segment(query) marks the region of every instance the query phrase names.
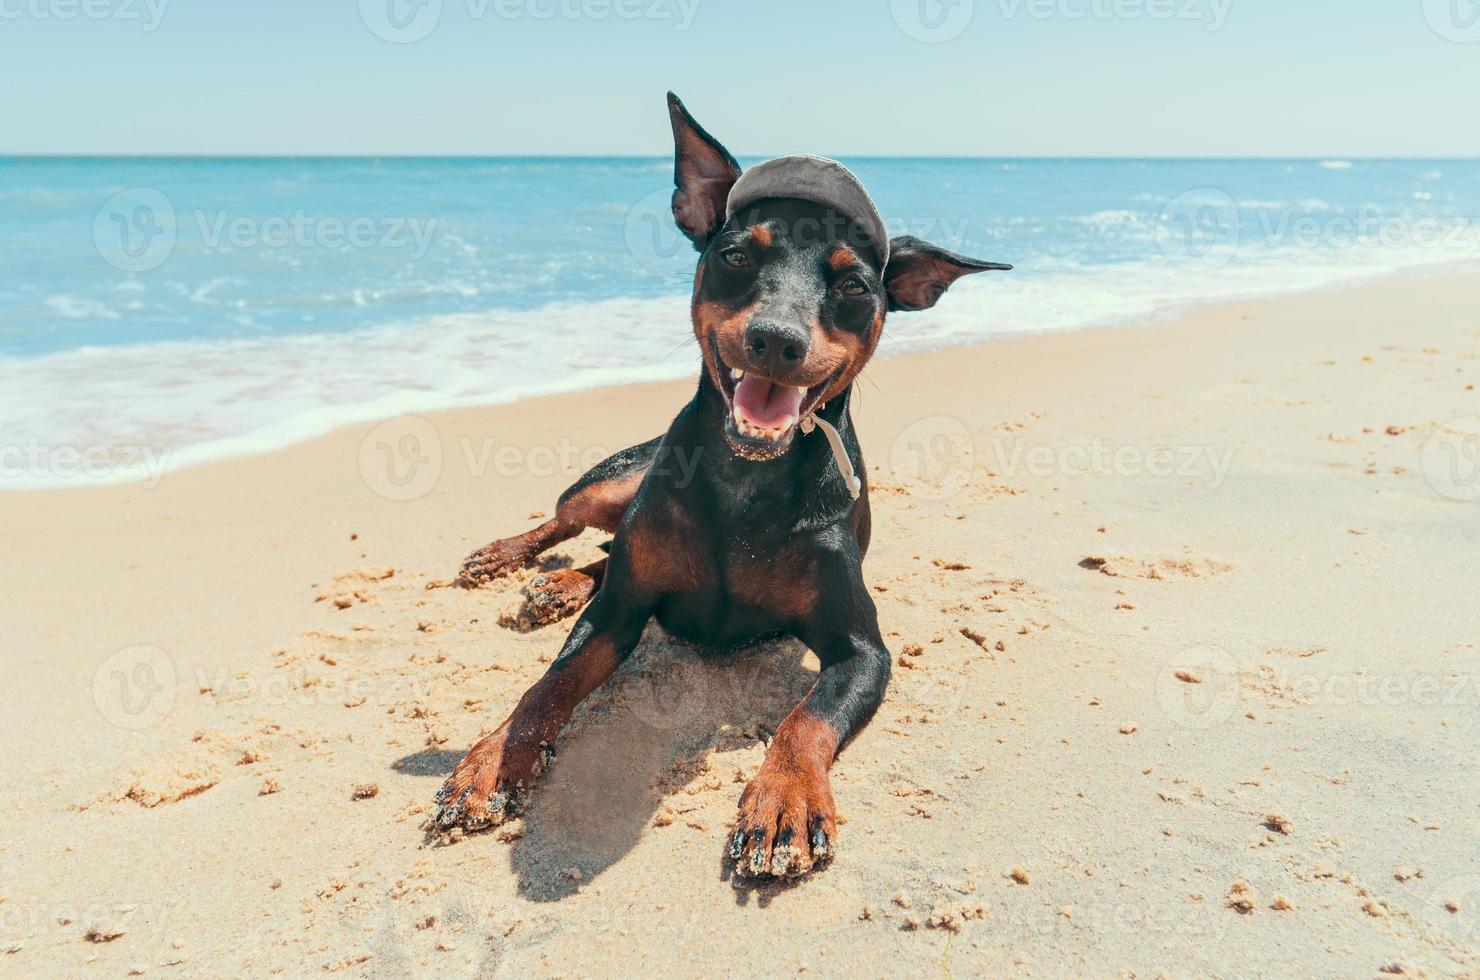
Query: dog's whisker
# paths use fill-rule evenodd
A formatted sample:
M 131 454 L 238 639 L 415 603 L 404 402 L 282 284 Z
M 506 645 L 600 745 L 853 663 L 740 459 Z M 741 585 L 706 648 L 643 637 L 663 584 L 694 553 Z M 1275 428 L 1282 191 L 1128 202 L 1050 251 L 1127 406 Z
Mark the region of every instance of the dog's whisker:
M 865 381 L 876 390 L 882 392 L 883 390 L 872 377 L 866 369 L 861 369 L 857 376 L 858 380 Z M 860 389 L 859 393 L 861 402 L 862 391 Z
M 660 362 L 668 359 L 690 344 L 697 345 L 697 336 L 689 335 L 660 359 Z

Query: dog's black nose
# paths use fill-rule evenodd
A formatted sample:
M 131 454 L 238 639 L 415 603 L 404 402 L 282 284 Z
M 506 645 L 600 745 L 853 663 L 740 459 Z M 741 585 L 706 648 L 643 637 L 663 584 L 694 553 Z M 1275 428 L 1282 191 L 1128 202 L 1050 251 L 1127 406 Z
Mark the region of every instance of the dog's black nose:
M 809 349 L 809 337 L 801 327 L 779 321 L 762 319 L 751 322 L 745 332 L 745 349 L 752 366 L 759 372 L 775 377 L 785 376 L 799 366 L 806 357 Z

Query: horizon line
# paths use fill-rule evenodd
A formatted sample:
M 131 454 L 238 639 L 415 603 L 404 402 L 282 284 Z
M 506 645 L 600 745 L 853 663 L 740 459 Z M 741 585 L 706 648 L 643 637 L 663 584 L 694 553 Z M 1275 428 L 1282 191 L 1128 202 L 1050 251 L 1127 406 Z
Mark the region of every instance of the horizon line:
M 584 153 L 505 153 L 489 154 L 385 153 L 306 153 L 16 153 L 0 152 L 0 160 L 34 161 L 51 160 L 197 160 L 201 161 L 256 160 L 468 160 L 669 160 L 672 154 Z M 1210 161 L 1314 162 L 1335 161 L 1364 162 L 1424 162 L 1429 161 L 1480 162 L 1480 156 L 1424 155 L 1405 156 L 1336 154 L 1300 155 L 1247 155 L 1009 154 L 868 154 L 834 153 L 833 157 L 860 160 L 1001 161 L 1012 160 L 1107 161 L 1156 161 L 1179 162 Z M 737 153 L 739 159 L 770 159 L 777 154 Z

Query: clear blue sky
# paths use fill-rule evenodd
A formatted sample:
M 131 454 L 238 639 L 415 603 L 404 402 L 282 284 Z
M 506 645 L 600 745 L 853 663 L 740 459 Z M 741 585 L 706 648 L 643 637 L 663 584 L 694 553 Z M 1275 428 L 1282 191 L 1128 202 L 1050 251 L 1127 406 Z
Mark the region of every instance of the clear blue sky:
M 0 0 L 0 153 L 383 154 L 655 154 L 668 152 L 662 95 L 670 86 L 740 156 L 806 150 L 847 155 L 1029 155 L 1480 156 L 1480 16 L 1473 0 L 952 0 L 631 0 L 418 0 L 264 0 Z M 398 12 L 416 41 L 398 44 L 381 38 Z M 642 16 L 595 16 L 615 6 Z

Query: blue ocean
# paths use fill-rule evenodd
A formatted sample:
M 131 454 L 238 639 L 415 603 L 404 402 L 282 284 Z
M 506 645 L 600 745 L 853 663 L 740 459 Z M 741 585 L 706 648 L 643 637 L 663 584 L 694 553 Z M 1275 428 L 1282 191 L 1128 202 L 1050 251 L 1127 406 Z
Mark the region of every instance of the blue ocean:
M 139 448 L 174 467 L 275 448 L 357 421 L 600 385 L 690 375 L 698 368 L 686 310 L 694 254 L 668 217 L 672 160 L 624 158 L 374 159 L 0 159 L 0 490 L 139 478 Z M 880 355 L 1043 331 L 1098 327 L 1167 316 L 1195 304 L 1316 289 L 1379 277 L 1463 269 L 1480 259 L 1480 161 L 909 159 L 845 159 L 869 187 L 894 234 L 914 234 L 975 257 L 1014 263 L 1015 272 L 965 279 L 935 311 L 891 317 Z M 108 466 L 56 465 L 86 452 L 107 454 Z

